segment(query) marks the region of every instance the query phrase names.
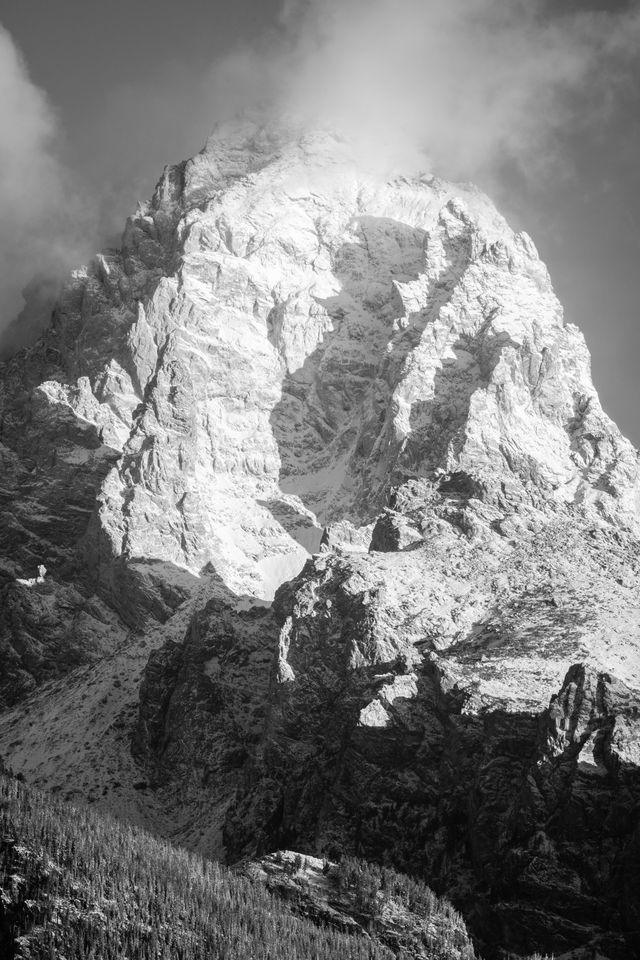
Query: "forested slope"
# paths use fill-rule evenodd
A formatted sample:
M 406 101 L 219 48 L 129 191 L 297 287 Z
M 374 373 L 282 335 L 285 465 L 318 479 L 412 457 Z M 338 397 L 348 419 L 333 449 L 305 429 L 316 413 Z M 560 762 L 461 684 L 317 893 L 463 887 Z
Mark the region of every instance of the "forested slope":
M 304 878 L 305 860 L 299 857 L 289 872 L 295 876 L 291 885 L 275 888 L 255 871 L 239 873 L 176 847 L 141 830 L 95 814 L 88 808 L 74 808 L 50 795 L 29 789 L 16 779 L 0 775 L 0 955 L 4 960 L 64 958 L 68 960 L 134 960 L 311 960 L 392 960 L 393 956 L 471 960 L 475 955 L 459 915 L 422 885 L 393 874 L 393 882 L 385 892 L 382 872 L 351 860 L 341 869 L 327 864 L 327 885 L 335 884 L 337 909 L 327 909 L 326 902 L 313 919 L 309 919 L 309 887 Z M 408 917 L 409 892 L 413 909 L 406 949 L 396 945 L 398 916 Z M 388 935 L 386 916 L 394 914 L 394 952 L 382 942 Z

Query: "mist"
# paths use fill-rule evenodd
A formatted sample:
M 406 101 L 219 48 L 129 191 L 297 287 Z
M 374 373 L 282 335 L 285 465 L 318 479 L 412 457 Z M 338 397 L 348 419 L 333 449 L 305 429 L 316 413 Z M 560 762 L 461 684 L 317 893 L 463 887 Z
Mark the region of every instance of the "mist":
M 543 174 L 551 164 L 562 162 L 559 136 L 570 129 L 600 122 L 629 78 L 640 46 L 640 10 L 637 3 L 614 13 L 581 10 L 559 16 L 560 5 L 541 0 L 313 0 L 302 2 L 290 1 L 282 9 L 283 38 L 279 51 L 265 50 L 263 62 L 254 59 L 258 88 L 272 87 L 275 101 L 312 123 L 333 124 L 353 138 L 369 157 L 395 168 L 426 167 L 450 179 L 473 179 L 498 186 L 505 163 L 515 163 L 526 176 Z
M 0 25 L 0 130 L 0 328 L 6 331 L 23 305 L 22 289 L 29 284 L 34 314 L 46 307 L 63 272 L 83 258 L 96 237 L 96 224 L 90 204 L 71 181 L 69 173 L 61 158 L 61 138 L 58 118 L 45 93 L 31 81 L 26 65 L 11 36 Z M 23 333 L 14 325 L 9 338 L 19 344 Z
M 26 65 L 9 34 L 0 27 L 0 117 L 3 132 L 0 141 L 0 327 L 6 327 L 22 305 L 21 290 L 32 277 L 55 278 L 86 259 L 103 244 L 115 242 L 137 200 L 148 198 L 164 165 L 197 153 L 216 122 L 245 111 L 261 116 L 288 113 L 311 125 L 329 126 L 350 137 L 366 161 L 389 173 L 427 169 L 449 179 L 474 180 L 501 202 L 508 179 L 570 176 L 562 146 L 570 132 L 602 124 L 631 79 L 640 39 L 640 8 L 637 1 L 612 12 L 577 9 L 549 0 L 285 0 L 272 27 L 251 43 L 233 45 L 226 55 L 208 63 L 181 57 L 178 40 L 175 59 L 157 58 L 144 81 L 113 81 L 96 110 L 87 115 L 71 156 L 65 142 L 64 125 L 45 93 L 31 81 Z
M 313 126 L 328 126 L 348 136 L 368 164 L 376 164 L 382 172 L 428 170 L 447 178 L 475 181 L 500 201 L 507 170 L 527 178 L 570 175 L 562 143 L 573 132 L 598 126 L 614 108 L 617 96 L 630 83 L 640 43 L 640 6 L 635 2 L 614 12 L 580 10 L 546 0 L 284 0 L 277 22 L 257 41 L 234 48 L 208 65 L 193 65 L 177 59 L 159 66 L 146 82 L 115 85 L 91 133 L 88 160 L 100 176 L 102 193 L 108 192 L 112 231 L 137 200 L 149 194 L 165 162 L 176 162 L 200 149 L 215 123 L 245 111 L 266 119 L 275 114 L 288 114 Z

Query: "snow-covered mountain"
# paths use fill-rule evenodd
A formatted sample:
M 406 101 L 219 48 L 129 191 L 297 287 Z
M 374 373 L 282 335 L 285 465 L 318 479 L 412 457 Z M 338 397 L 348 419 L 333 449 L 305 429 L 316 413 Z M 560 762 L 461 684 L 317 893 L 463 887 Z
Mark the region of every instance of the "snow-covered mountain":
M 640 661 L 640 486 L 637 453 L 603 412 L 590 377 L 588 352 L 578 328 L 567 323 L 531 239 L 512 231 L 487 198 L 472 187 L 425 176 L 385 177 L 355 161 L 349 144 L 329 133 L 242 121 L 218 127 L 199 156 L 165 171 L 152 200 L 128 220 L 120 250 L 107 251 L 69 279 L 43 337 L 2 366 L 1 678 L 0 755 L 31 782 L 98 803 L 196 847 L 229 858 L 286 846 L 317 853 L 356 852 L 418 873 L 459 902 L 489 950 L 598 948 L 604 957 L 630 956 L 637 927 Z

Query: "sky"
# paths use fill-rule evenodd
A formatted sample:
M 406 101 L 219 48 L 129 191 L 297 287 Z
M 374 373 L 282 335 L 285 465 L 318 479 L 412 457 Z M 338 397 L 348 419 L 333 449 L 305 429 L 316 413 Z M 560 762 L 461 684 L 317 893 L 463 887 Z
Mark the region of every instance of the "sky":
M 426 166 L 447 179 L 471 179 L 490 194 L 514 227 L 529 232 L 548 266 L 567 319 L 582 328 L 592 353 L 594 381 L 607 411 L 636 445 L 640 445 L 639 314 L 637 284 L 640 244 L 640 0 L 233 0 L 111 0 L 107 5 L 78 0 L 2 0 L 0 18 L 0 329 L 21 306 L 21 289 L 35 273 L 53 275 L 81 262 L 119 233 L 138 200 L 148 198 L 165 164 L 189 157 L 200 149 L 215 121 L 264 99 L 284 110 L 343 126 L 391 167 Z

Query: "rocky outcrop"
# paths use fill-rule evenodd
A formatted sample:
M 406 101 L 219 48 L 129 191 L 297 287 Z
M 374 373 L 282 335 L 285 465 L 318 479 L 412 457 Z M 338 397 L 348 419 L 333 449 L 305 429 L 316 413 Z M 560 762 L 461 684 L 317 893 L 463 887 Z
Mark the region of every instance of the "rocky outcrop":
M 35 582 L 9 583 L 0 590 L 0 660 L 2 667 L 0 678 L 0 704 L 10 706 L 20 701 L 41 682 L 61 676 L 80 665 L 97 661 L 113 652 L 123 634 L 123 628 L 118 616 L 97 597 L 87 597 L 71 584 L 56 584 L 31 578 Z
M 426 886 L 387 868 L 380 869 L 363 862 L 344 860 L 339 864 L 289 851 L 278 851 L 261 859 L 238 865 L 238 871 L 252 880 L 265 884 L 270 893 L 288 904 L 294 914 L 308 918 L 319 925 L 363 936 L 387 947 L 398 960 L 475 960 L 476 954 L 463 920 L 447 901 L 440 900 Z
M 257 605 L 248 599 L 243 603 L 230 603 L 219 597 L 210 600 L 194 615 L 183 641 L 171 640 L 150 656 L 140 689 L 140 707 L 133 740 L 133 753 L 148 773 L 151 789 L 165 791 L 166 802 L 180 804 L 190 812 L 180 838 L 193 844 L 208 855 L 225 858 L 221 827 L 234 791 L 243 783 L 247 762 L 260 740 L 266 707 L 273 646 L 279 632 L 270 605 Z

